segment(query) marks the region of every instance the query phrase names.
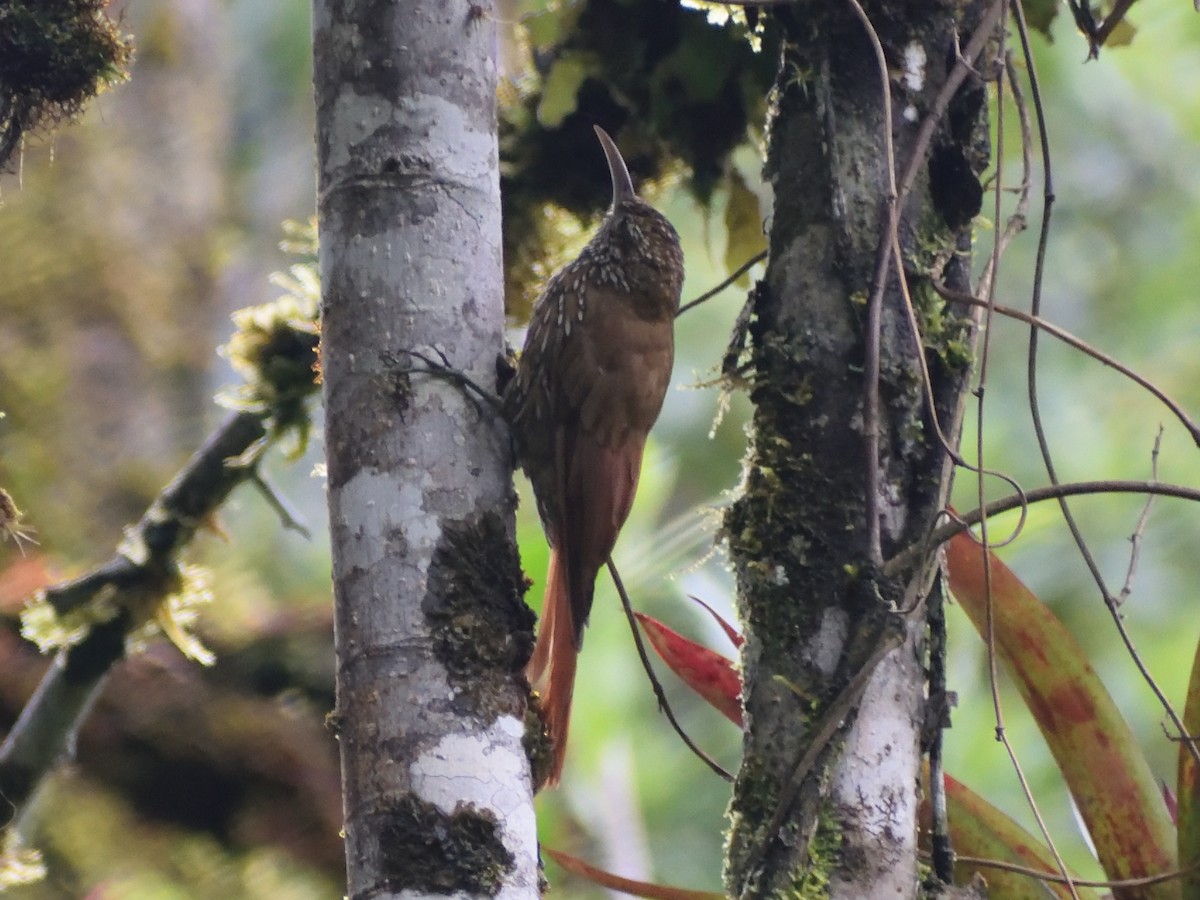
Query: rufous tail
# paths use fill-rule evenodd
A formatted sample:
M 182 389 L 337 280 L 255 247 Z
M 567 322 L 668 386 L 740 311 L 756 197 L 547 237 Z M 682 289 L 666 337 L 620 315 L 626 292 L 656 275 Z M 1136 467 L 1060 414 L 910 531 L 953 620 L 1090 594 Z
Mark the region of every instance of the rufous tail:
M 569 595 L 566 567 L 559 551 L 552 549 L 547 575 L 546 589 L 535 647 L 526 671 L 529 682 L 539 694 L 539 703 L 552 751 L 550 771 L 544 784 L 551 787 L 559 781 L 564 764 L 574 682 L 579 649 L 575 641 L 575 629 Z

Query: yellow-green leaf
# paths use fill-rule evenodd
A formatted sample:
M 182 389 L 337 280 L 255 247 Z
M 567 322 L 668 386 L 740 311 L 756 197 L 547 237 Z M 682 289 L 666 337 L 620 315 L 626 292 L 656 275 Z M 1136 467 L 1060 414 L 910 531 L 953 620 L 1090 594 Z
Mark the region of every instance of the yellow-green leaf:
M 1127 46 L 1131 44 L 1137 31 L 1136 27 L 1130 22 L 1126 18 L 1122 18 L 1113 28 L 1104 42 L 1104 47 L 1110 47 Z
M 725 264 L 729 271 L 734 271 L 766 248 L 766 242 L 758 199 L 737 170 L 732 169 L 729 180 L 729 198 L 725 213 L 725 223 L 727 234 L 727 244 L 725 254 Z M 740 277 L 736 283 L 743 288 L 749 285 L 750 277 L 748 273 Z
M 1057 875 L 1058 869 L 1044 843 L 1000 810 L 959 782 L 947 775 L 945 779 L 948 824 L 952 844 L 957 855 L 1010 863 L 1031 869 Z M 966 885 L 976 871 L 987 880 L 989 896 L 1015 900 L 1044 900 L 1048 897 L 1071 898 L 1070 890 L 1064 885 L 1001 869 L 959 860 L 955 868 L 955 882 Z M 1090 900 L 1099 896 L 1094 889 L 1075 887 L 1080 900 Z
M 557 128 L 566 117 L 576 109 L 576 98 L 578 90 L 588 76 L 595 68 L 594 62 L 588 54 L 574 53 L 563 56 L 554 62 L 544 82 L 542 95 L 537 112 L 538 121 L 546 128 Z
M 1177 786 L 1177 820 L 1178 848 L 1181 868 L 1186 872 L 1181 883 L 1185 900 L 1200 900 L 1200 768 L 1196 765 L 1188 744 L 1181 742 L 1179 748 Z M 1183 719 L 1185 731 L 1190 735 L 1200 735 L 1200 646 L 1198 646 L 1192 669 Z
M 991 600 L 997 653 L 1011 669 L 1021 694 L 1047 742 L 1093 840 L 1099 860 L 1110 879 L 1147 878 L 1176 870 L 1176 833 L 1157 782 L 1133 734 L 1076 641 L 1052 612 L 989 550 Z M 961 532 L 945 548 L 951 590 L 979 632 L 984 633 L 987 607 L 982 546 L 969 535 Z M 1124 898 L 1179 898 L 1178 882 L 1168 881 L 1121 893 Z

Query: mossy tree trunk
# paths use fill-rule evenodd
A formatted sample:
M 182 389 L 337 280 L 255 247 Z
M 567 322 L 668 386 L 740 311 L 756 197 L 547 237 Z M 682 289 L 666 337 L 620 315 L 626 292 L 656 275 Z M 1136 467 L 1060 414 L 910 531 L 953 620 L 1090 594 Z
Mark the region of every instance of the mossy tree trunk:
M 318 120 L 320 254 L 329 501 L 334 569 L 338 731 L 341 749 L 350 898 L 432 895 L 526 897 L 537 895 L 537 855 L 529 764 L 522 745 L 528 691 L 521 673 L 531 642 L 532 615 L 522 601 L 523 582 L 512 534 L 514 505 L 508 437 L 491 408 L 475 403 L 450 380 L 411 371 L 425 365 L 404 351 L 443 352 L 450 366 L 489 386 L 504 341 L 494 61 L 495 23 L 488 4 L 429 0 L 347 3 L 318 0 L 314 8 L 315 77 Z
M 754 293 L 750 339 L 755 415 L 744 494 L 729 512 L 726 524 L 747 638 L 743 657 L 747 719 L 743 761 L 731 805 L 732 829 L 726 868 L 727 887 L 733 897 L 916 897 L 921 891 L 915 848 L 924 701 L 924 595 L 937 562 L 933 552 L 908 571 L 886 576 L 880 562 L 926 535 L 946 497 L 950 459 L 934 433 L 923 393 L 917 345 L 893 266 L 881 301 L 877 483 L 868 475 L 865 400 L 869 299 L 888 212 L 883 88 L 877 57 L 863 24 L 848 3 L 793 5 L 776 13 L 786 36 L 776 88 L 766 171 L 775 196 L 768 271 Z M 954 437 L 970 369 L 975 330 L 969 315 L 943 306 L 929 286 L 932 277 L 966 289 L 973 218 L 982 198 L 979 177 L 989 158 L 985 86 L 970 74 L 951 101 L 900 214 L 899 238 L 942 427 Z M 946 0 L 928 4 L 865 3 L 888 61 L 897 179 L 913 154 L 917 135 L 957 59 L 955 37 L 966 46 L 984 8 Z M 868 524 L 871 491 L 879 523 L 879 548 L 873 551 Z

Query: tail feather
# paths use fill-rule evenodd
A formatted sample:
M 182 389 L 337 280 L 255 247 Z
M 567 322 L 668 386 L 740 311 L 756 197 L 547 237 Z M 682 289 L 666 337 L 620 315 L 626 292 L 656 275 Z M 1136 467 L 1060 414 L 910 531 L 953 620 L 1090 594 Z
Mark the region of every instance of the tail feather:
M 538 622 L 537 635 L 532 655 L 526 666 L 526 675 L 530 684 L 537 689 L 543 680 L 549 662 L 552 645 L 553 624 L 563 600 L 559 599 L 555 603 L 554 585 L 565 578 L 559 559 L 559 554 L 552 550 L 551 553 L 542 607 Z
M 527 677 L 540 696 L 540 705 L 552 750 L 551 770 L 546 781 L 546 785 L 554 785 L 559 781 L 564 765 L 578 650 L 568 589 L 566 566 L 557 550 L 552 549 L 541 621 L 533 654 L 526 668 Z

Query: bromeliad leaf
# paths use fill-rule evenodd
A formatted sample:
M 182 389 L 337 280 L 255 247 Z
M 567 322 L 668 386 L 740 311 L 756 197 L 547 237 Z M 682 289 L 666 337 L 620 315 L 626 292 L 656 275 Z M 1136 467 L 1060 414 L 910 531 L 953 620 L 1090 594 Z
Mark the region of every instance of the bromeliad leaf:
M 735 724 L 742 726 L 742 713 L 740 698 L 740 676 L 729 659 L 704 646 L 684 637 L 655 619 L 640 613 L 635 613 L 654 649 L 669 667 L 695 691 Z
M 1077 642 L 1050 610 L 989 550 L 990 585 L 985 583 L 984 548 L 965 532 L 948 542 L 946 556 L 951 590 L 982 635 L 990 598 L 997 652 L 1010 668 L 1021 693 L 1050 748 L 1092 837 L 1100 861 L 1110 880 L 1144 878 L 1176 870 L 1176 835 L 1156 780 L 1132 732 Z M 1178 897 L 1178 889 L 1172 882 L 1144 887 L 1138 897 Z

